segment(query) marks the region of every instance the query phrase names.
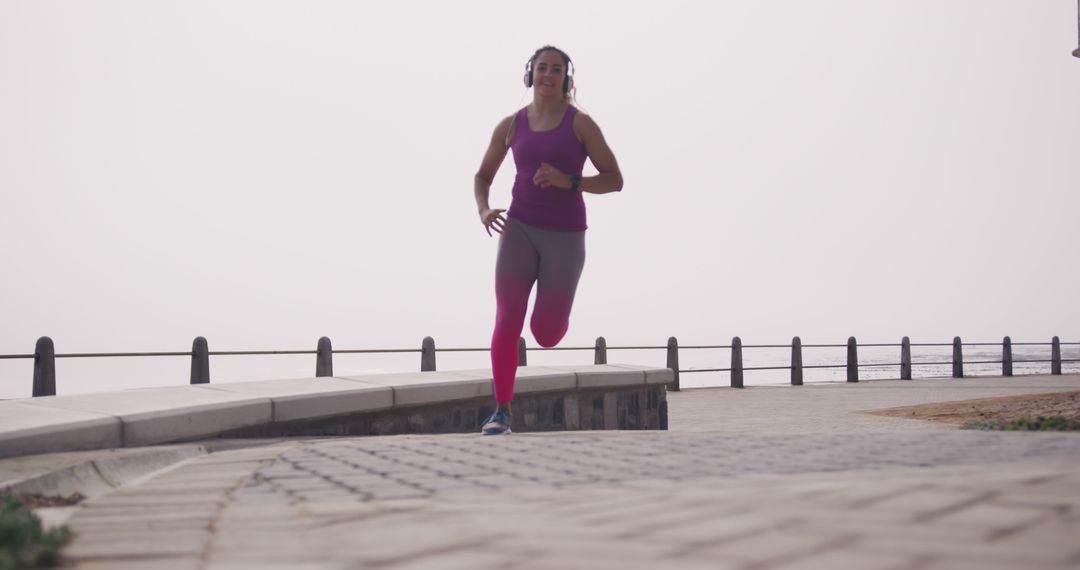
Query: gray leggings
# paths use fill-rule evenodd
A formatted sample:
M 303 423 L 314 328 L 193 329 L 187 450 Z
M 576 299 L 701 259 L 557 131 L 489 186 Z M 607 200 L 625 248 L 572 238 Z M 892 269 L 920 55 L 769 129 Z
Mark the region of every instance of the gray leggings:
M 585 260 L 585 231 L 554 231 L 531 226 L 511 218 L 507 223 L 500 238 L 496 267 L 496 320 L 492 339 L 491 354 L 496 400 L 500 402 L 511 402 L 518 363 L 518 340 L 522 332 L 529 298 L 533 285 L 537 283 L 537 294 L 530 324 L 535 339 L 540 346 L 549 347 L 556 345 L 563 337 L 568 329 L 570 312 Z

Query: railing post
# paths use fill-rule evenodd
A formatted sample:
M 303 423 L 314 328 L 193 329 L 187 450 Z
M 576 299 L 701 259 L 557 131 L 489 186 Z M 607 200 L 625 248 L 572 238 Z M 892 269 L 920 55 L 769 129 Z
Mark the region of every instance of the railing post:
M 791 384 L 796 386 L 803 385 L 803 371 L 801 339 L 796 335 L 792 341 L 791 364 Z
M 208 345 L 207 341 L 204 337 L 200 336 L 194 339 L 192 349 L 190 384 L 204 384 L 210 382 Z
M 333 376 L 332 347 L 331 341 L 328 337 L 324 336 L 318 340 L 317 349 L 316 377 L 328 377 Z
M 964 378 L 962 348 L 962 342 L 960 337 L 956 336 L 953 340 L 952 372 L 952 378 Z
M 1013 359 L 1011 339 L 1008 335 L 1003 338 L 1002 367 L 1002 375 L 1008 377 L 1013 376 Z
M 678 344 L 677 338 L 673 336 L 668 338 L 666 357 L 666 367 L 674 371 L 674 381 L 670 388 L 673 391 L 680 391 L 679 359 Z
M 421 371 L 436 371 L 436 356 L 435 343 L 433 337 L 427 336 L 422 340 L 421 361 Z
M 912 367 L 910 337 L 904 336 L 901 343 L 901 356 L 900 379 L 903 380 L 912 380 Z
M 730 386 L 734 388 L 744 388 L 743 375 L 742 343 L 740 337 L 737 336 L 732 339 L 730 381 Z
M 606 339 L 602 336 L 596 337 L 594 352 L 594 364 L 599 365 L 607 364 L 607 352 Z
M 858 382 L 859 380 L 857 348 L 857 342 L 855 336 L 850 336 L 847 342 L 847 382 Z
M 34 366 L 32 392 L 32 397 L 51 396 L 56 396 L 55 379 L 55 356 L 54 343 L 50 337 L 44 336 L 37 339 L 34 355 Z
M 1061 355 L 1060 340 L 1058 336 L 1053 336 L 1052 341 L 1051 370 L 1051 374 L 1056 375 L 1061 375 Z
M 518 366 L 521 367 L 527 366 L 527 348 L 525 339 L 523 337 L 519 337 L 518 352 L 519 359 Z

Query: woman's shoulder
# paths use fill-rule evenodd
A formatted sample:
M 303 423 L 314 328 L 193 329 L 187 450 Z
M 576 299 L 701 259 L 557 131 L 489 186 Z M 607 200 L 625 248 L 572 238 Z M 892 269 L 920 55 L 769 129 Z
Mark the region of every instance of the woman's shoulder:
M 517 122 L 527 118 L 527 106 L 510 115 L 506 116 L 499 121 L 497 128 L 502 129 L 513 128 Z
M 517 121 L 526 113 L 528 108 L 525 107 L 517 111 L 500 119 L 498 126 L 505 126 Z
M 575 107 L 571 106 L 575 113 L 573 117 L 573 129 L 580 139 L 583 132 L 598 129 L 598 126 L 591 116 L 585 112 Z

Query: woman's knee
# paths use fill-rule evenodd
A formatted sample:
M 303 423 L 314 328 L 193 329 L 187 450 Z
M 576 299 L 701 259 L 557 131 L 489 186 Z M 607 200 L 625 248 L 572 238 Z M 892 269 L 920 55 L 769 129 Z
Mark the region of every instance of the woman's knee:
M 548 348 L 556 346 L 562 339 L 565 335 L 568 329 L 568 320 L 562 320 L 560 321 L 534 317 L 531 322 L 531 330 L 536 341 L 541 347 Z

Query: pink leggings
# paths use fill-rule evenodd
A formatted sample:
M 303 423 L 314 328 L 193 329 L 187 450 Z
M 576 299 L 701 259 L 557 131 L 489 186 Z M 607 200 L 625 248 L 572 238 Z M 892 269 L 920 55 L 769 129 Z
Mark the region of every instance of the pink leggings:
M 496 317 L 491 346 L 491 357 L 496 401 L 503 404 L 512 400 L 518 362 L 518 345 L 533 284 L 537 283 L 537 294 L 530 324 L 535 341 L 542 347 L 554 347 L 567 332 L 572 304 L 585 259 L 585 231 L 553 231 L 531 226 L 510 218 L 500 238 L 496 267 Z

